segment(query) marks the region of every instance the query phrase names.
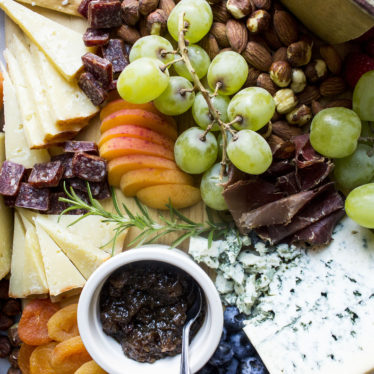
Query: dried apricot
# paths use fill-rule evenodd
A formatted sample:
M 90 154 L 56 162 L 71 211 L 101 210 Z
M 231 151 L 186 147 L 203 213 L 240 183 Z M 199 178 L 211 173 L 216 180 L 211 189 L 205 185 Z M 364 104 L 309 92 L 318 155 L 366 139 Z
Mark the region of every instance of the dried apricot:
M 92 360 L 93 361 L 89 361 L 82 365 L 74 374 L 106 374 L 106 373 L 96 362 Z
M 28 303 L 24 309 L 18 327 L 19 338 L 25 343 L 31 345 L 40 345 L 45 344 L 51 341 L 48 332 L 47 324 L 50 317 L 58 311 L 58 306 L 52 303 L 48 298 L 44 300 L 33 300 Z
M 60 342 L 79 335 L 79 332 L 77 322 L 77 310 L 78 304 L 72 304 L 61 309 L 54 314 L 49 320 L 47 325 L 49 337 L 53 340 Z
M 36 348 L 35 346 L 31 346 L 24 343 L 22 343 L 20 349 L 18 359 L 18 365 L 21 370 L 23 374 L 30 374 L 30 357 L 32 353 L 35 349 Z
M 82 340 L 80 336 L 76 336 L 62 342 L 57 345 L 52 354 L 51 361 L 52 367 L 60 374 L 72 374 L 86 362 L 92 360 L 90 356 L 86 350 L 83 344 Z
M 53 342 L 48 344 L 37 347 L 32 353 L 30 357 L 30 374 L 59 374 L 59 372 L 54 370 L 51 364 L 51 356 L 53 351 L 57 344 Z

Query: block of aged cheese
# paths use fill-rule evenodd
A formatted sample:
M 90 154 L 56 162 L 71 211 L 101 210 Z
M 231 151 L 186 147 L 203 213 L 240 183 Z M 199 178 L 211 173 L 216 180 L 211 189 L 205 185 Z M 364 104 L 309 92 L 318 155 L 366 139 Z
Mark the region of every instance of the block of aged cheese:
M 24 32 L 34 43 L 38 45 L 48 58 L 56 67 L 65 78 L 70 81 L 74 79 L 83 66 L 81 56 L 85 54 L 87 50 L 83 42 L 81 34 L 68 28 L 29 9 L 13 0 L 0 0 L 0 7 Z
M 267 296 L 262 297 L 253 317 L 248 322 L 245 331 L 256 348 L 271 374 L 330 374 L 334 373 L 345 374 L 361 374 L 371 372 L 374 368 L 374 317 L 374 233 L 367 229 L 362 228 L 346 217 L 336 228 L 332 243 L 325 248 L 311 249 L 290 264 L 283 264 L 274 276 Z
M 40 225 L 36 223 L 36 229 L 42 255 L 49 291 L 51 296 L 57 296 L 66 292 L 79 289 L 84 286 L 85 280 L 78 270 L 64 253 Z
M 93 244 L 89 241 L 85 241 L 80 235 L 72 234 L 68 229 L 59 223 L 56 223 L 44 216 L 40 215 L 36 219 L 36 224 L 41 226 L 45 231 L 63 251 L 86 279 L 95 271 L 97 267 L 110 258 L 110 255 Z M 90 227 L 92 231 L 92 226 L 90 226 Z
M 4 83 L 3 81 L 4 103 L 4 113 L 5 123 L 4 127 L 5 137 L 5 143 L 6 159 L 16 163 L 21 164 L 27 168 L 31 168 L 35 164 L 49 161 L 50 158 L 47 150 L 31 150 L 26 140 L 23 123 L 17 98 L 16 92 L 7 72 L 3 68 Z
M 70 0 L 66 1 L 60 0 L 18 0 L 18 1 L 32 5 L 46 8 L 57 11 L 58 12 L 64 13 L 76 16 L 82 16 L 77 12 L 78 6 L 79 6 L 81 1 L 79 0 Z
M 5 206 L 2 197 L 0 197 L 0 279 L 7 275 L 10 269 L 11 258 L 12 242 L 13 220 L 12 210 Z M 0 168 L 5 158 L 5 138 L 4 133 L 0 133 Z

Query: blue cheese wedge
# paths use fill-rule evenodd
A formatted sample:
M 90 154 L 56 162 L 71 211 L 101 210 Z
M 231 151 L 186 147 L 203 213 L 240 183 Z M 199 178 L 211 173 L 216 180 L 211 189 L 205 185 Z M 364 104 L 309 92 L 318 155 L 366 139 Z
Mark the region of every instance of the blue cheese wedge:
M 83 42 L 81 34 L 43 16 L 29 9 L 13 0 L 0 0 L 0 7 L 24 32 L 43 52 L 60 73 L 69 81 L 73 80 L 83 67 L 81 56 L 85 54 L 87 50 Z
M 0 279 L 7 275 L 10 269 L 11 258 L 12 242 L 13 219 L 12 212 L 4 203 L 2 197 L 0 197 L 0 262 Z M 0 133 L 0 167 L 5 158 L 5 138 L 3 133 Z
M 360 227 L 347 217 L 336 227 L 332 243 L 325 248 L 311 249 L 296 258 L 290 263 L 281 264 L 270 282 L 268 293 L 259 299 L 259 305 L 254 311 L 254 317 L 248 321 L 245 331 L 256 348 L 271 374 L 307 374 L 311 373 L 326 374 L 338 373 L 343 374 L 361 374 L 373 370 L 374 366 L 373 346 L 374 342 L 374 234 L 369 230 Z
M 109 254 L 99 249 L 89 241 L 85 241 L 81 236 L 71 233 L 68 229 L 59 223 L 55 223 L 46 217 L 39 215 L 36 219 L 36 224 L 43 228 L 45 231 L 72 262 L 84 277 L 86 280 L 95 271 L 97 267 L 110 258 Z
M 69 259 L 40 225 L 36 222 L 36 229 L 44 265 L 50 295 L 54 297 L 67 292 L 81 289 L 85 283 L 85 279 Z

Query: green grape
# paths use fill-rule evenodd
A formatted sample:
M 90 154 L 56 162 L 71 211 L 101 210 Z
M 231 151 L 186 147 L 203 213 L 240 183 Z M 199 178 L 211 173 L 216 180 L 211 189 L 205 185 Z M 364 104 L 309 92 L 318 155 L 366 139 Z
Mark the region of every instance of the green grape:
M 212 9 L 206 0 L 182 0 L 174 7 L 169 16 L 167 23 L 168 30 L 174 39 L 178 41 L 179 31 L 179 20 L 180 14 L 184 13 L 184 19 L 188 24 L 187 31 L 184 38 L 191 43 L 196 43 L 202 39 L 210 30 L 213 20 Z
M 211 168 L 207 171 L 204 174 L 201 181 L 200 187 L 202 199 L 207 206 L 213 209 L 221 211 L 228 209 L 227 205 L 223 197 L 223 192 L 224 188 L 222 184 L 228 181 L 228 177 L 224 175 L 221 181 L 220 176 L 221 164 L 217 163 Z
M 132 47 L 129 56 L 130 63 L 140 58 L 145 57 L 155 58 L 166 64 L 174 60 L 175 55 L 171 53 L 164 53 L 167 52 L 173 52 L 173 48 L 170 42 L 166 39 L 160 36 L 156 35 L 150 35 L 138 39 Z
M 348 195 L 345 204 L 345 208 L 346 212 L 349 217 L 360 225 L 369 228 L 374 229 L 374 183 L 369 183 L 356 188 Z
M 186 79 L 178 76 L 174 76 L 169 78 L 169 83 L 166 89 L 159 97 L 154 100 L 154 104 L 159 111 L 164 114 L 173 116 L 181 114 L 187 111 L 192 105 L 195 99 L 195 95 L 192 84 Z
M 218 147 L 218 159 L 221 160 L 223 155 L 223 138 L 222 133 L 221 131 L 218 135 L 217 139 Z M 226 131 L 227 141 L 228 143 L 232 138 L 232 134 L 230 132 Z
M 248 75 L 248 65 L 244 58 L 238 53 L 230 51 L 226 51 L 219 54 L 214 58 L 209 68 L 207 76 L 208 82 L 212 90 L 215 90 L 218 83 L 222 84 L 217 93 L 224 95 L 230 95 L 234 94 L 242 87 L 246 80 Z
M 192 45 L 187 47 L 188 53 L 189 58 L 194 69 L 199 79 L 203 78 L 207 73 L 211 61 L 206 51 L 201 47 L 197 45 Z M 188 70 L 183 60 L 173 65 L 177 74 L 193 82 L 193 78 Z M 181 56 L 177 56 L 177 58 Z
M 340 188 L 344 191 L 349 191 L 359 186 L 370 182 L 374 176 L 374 156 L 370 157 L 367 152 L 371 149 L 369 146 L 363 144 L 358 144 L 356 151 L 351 155 L 347 157 L 334 160 L 335 165 L 334 176 Z
M 342 158 L 351 155 L 355 150 L 357 146 L 357 142 L 361 132 L 361 123 L 360 119 L 355 112 L 346 108 L 340 107 L 338 108 L 330 108 L 320 111 L 314 118 L 311 125 L 310 134 L 310 140 L 313 147 L 316 151 L 327 157 L 336 158 Z
M 373 91 L 374 83 L 374 69 L 362 75 L 355 87 L 353 95 L 353 110 L 357 113 L 361 120 L 368 121 L 374 121 L 374 89 Z
M 270 121 L 274 114 L 275 110 L 275 103 L 270 93 L 264 89 L 257 87 L 249 87 L 238 92 L 232 99 L 228 107 L 228 112 L 229 120 L 232 121 L 241 116 L 241 121 L 233 125 L 237 130 L 248 129 L 256 131 L 262 128 Z
M 246 173 L 256 175 L 264 173 L 268 169 L 272 162 L 272 152 L 269 145 L 263 137 L 257 133 L 251 130 L 242 130 L 237 133 L 237 139 L 233 139 L 228 143 L 227 152 L 228 156 L 231 161 L 237 168 Z
M 205 141 L 201 140 L 202 135 L 205 134 L 203 130 L 197 127 L 191 127 L 180 135 L 177 140 L 174 147 L 175 159 L 178 166 L 184 171 L 191 174 L 200 174 L 206 171 L 213 165 L 217 158 L 218 147 L 216 139 L 212 133 L 207 133 Z
M 209 124 L 213 121 L 213 117 L 211 115 L 209 111 L 208 105 L 203 95 L 199 92 L 196 96 L 195 100 L 192 107 L 192 114 L 195 121 L 201 128 L 206 129 Z M 221 115 L 220 117 L 223 122 L 228 122 L 227 108 L 231 100 L 226 96 L 217 95 L 211 98 L 211 101 L 213 105 Z M 219 124 L 214 124 L 212 131 L 219 131 L 220 129 Z
M 167 88 L 169 81 L 169 74 L 167 70 L 163 72 L 161 69 L 164 66 L 162 62 L 156 59 L 144 57 L 134 61 L 123 70 L 118 79 L 117 88 L 120 96 L 125 100 L 131 103 L 140 104 L 152 101 L 162 94 L 163 91 Z

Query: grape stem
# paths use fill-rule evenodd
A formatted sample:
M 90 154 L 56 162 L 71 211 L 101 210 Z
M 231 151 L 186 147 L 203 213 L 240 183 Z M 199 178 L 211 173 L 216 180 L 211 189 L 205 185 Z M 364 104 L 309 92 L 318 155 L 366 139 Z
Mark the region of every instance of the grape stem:
M 372 148 L 372 149 L 367 152 L 368 156 L 370 157 L 374 156 L 374 137 L 360 137 L 358 141 L 360 143 L 368 146 Z
M 230 123 L 224 123 L 221 119 L 221 115 L 217 109 L 213 105 L 209 91 L 204 87 L 196 73 L 196 72 L 191 63 L 188 53 L 187 47 L 188 43 L 185 39 L 185 34 L 188 30 L 189 25 L 184 19 L 184 13 L 182 12 L 179 17 L 178 28 L 179 31 L 178 36 L 178 48 L 186 67 L 193 78 L 194 84 L 196 89 L 201 92 L 208 106 L 212 119 L 212 123 L 208 127 L 200 139 L 205 142 L 206 136 L 216 122 L 219 125 L 223 140 L 222 151 L 222 155 L 220 177 L 221 181 L 226 173 L 228 162 L 228 158 L 226 149 L 228 144 L 227 131 L 228 131 L 235 136 L 237 132 L 230 126 L 242 120 L 237 118 Z M 213 95 L 214 97 L 218 92 L 220 86 L 217 84 L 215 91 Z
M 176 59 L 172 61 L 171 61 L 160 68 L 161 71 L 164 72 L 165 72 L 167 68 L 168 68 L 172 65 L 178 62 L 183 61 L 183 60 L 182 56 L 181 58 Z

